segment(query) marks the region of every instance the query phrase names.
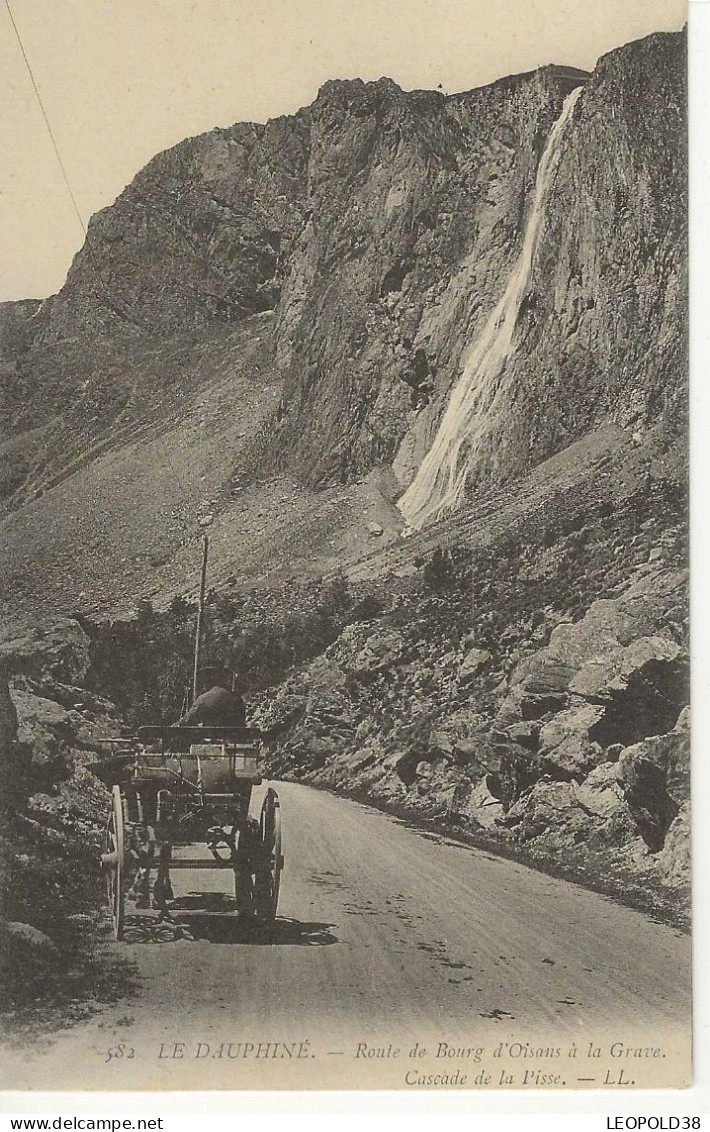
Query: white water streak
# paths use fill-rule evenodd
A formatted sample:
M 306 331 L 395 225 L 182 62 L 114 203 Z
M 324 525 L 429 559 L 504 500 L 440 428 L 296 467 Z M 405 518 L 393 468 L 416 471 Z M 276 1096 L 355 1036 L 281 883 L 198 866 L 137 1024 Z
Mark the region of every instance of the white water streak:
M 477 443 L 485 429 L 491 406 L 499 388 L 502 371 L 514 345 L 513 340 L 521 305 L 527 289 L 537 249 L 546 198 L 559 162 L 563 129 L 572 112 L 583 87 L 577 87 L 565 100 L 562 111 L 550 134 L 538 168 L 532 206 L 526 225 L 522 250 L 513 268 L 504 293 L 475 341 L 461 377 L 453 391 L 434 440 L 413 481 L 398 503 L 398 507 L 410 527 L 419 528 L 458 506 L 462 499 Z

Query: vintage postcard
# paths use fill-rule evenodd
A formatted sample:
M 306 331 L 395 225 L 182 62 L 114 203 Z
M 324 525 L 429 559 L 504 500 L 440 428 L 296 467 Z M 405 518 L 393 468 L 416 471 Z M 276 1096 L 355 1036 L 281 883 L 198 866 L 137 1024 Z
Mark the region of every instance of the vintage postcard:
M 9 1090 L 437 1089 L 441 1090 L 679 1088 L 691 1083 L 690 789 L 687 465 L 687 173 L 686 10 L 680 0 L 403 0 L 259 0 L 55 0 L 7 0 L 1 13 L 0 237 L 0 671 L 2 1087 Z

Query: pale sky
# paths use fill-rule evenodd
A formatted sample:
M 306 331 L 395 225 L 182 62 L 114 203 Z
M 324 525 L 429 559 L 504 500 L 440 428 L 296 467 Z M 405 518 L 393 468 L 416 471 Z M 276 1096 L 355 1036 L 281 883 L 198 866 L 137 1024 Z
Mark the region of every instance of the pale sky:
M 359 77 L 368 80 L 388 75 L 405 89 L 441 87 L 451 94 L 554 61 L 591 69 L 601 53 L 654 31 L 678 30 L 687 18 L 684 0 L 9 0 L 84 221 L 112 200 L 154 154 L 191 135 L 244 120 L 264 121 L 310 103 L 327 78 Z M 43 297 L 59 289 L 83 236 L 65 186 L 4 4 L 0 4 L 0 299 Z

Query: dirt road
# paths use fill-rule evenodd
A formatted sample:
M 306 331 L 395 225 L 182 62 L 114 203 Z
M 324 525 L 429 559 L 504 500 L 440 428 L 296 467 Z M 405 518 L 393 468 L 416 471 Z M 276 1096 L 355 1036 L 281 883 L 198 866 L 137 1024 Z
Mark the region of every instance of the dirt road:
M 443 837 L 416 830 L 373 809 L 302 786 L 277 783 L 282 802 L 286 864 L 278 920 L 273 929 L 255 935 L 233 915 L 228 872 L 186 870 L 174 873 L 177 904 L 174 923 L 159 923 L 153 914 L 131 914 L 122 953 L 137 965 L 139 994 L 27 1054 L 9 1051 L 4 1058 L 5 1087 L 193 1088 L 304 1087 L 317 1084 L 404 1087 L 406 1073 L 465 1070 L 467 1088 L 486 1064 L 497 1073 L 504 1060 L 493 1056 L 501 1042 L 511 1071 L 565 1069 L 557 1084 L 599 1085 L 610 1068 L 627 1072 L 621 1083 L 655 1084 L 680 1075 L 672 1067 L 674 1050 L 687 1059 L 690 947 L 688 937 L 593 893 Z M 609 1053 L 612 1041 L 635 1049 L 661 1049 L 658 1054 Z M 407 1059 L 415 1041 L 428 1047 L 423 1061 Z M 570 1062 L 566 1055 L 573 1041 L 585 1058 Z M 598 1058 L 588 1056 L 590 1043 L 601 1048 Z

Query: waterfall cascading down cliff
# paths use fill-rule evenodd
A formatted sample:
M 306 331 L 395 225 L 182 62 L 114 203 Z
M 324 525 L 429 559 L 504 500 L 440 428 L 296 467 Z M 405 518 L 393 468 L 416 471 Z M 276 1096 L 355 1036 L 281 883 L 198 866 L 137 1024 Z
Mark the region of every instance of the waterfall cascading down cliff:
M 538 245 L 545 204 L 561 155 L 563 131 L 583 88 L 575 87 L 565 100 L 562 111 L 551 132 L 538 168 L 531 210 L 526 224 L 522 249 L 509 277 L 505 291 L 475 341 L 461 377 L 453 391 L 433 442 L 414 479 L 397 504 L 409 527 L 420 528 L 459 506 L 463 497 L 477 443 L 484 432 L 501 386 L 501 377 L 507 360 L 513 349 L 516 324 L 529 281 Z

